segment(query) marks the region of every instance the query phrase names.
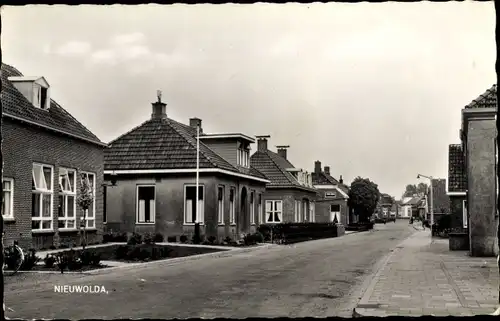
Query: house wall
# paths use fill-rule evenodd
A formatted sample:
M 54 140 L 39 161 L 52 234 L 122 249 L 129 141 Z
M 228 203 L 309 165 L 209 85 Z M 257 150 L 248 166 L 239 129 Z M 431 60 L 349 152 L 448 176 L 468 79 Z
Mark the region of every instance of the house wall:
M 495 164 L 495 140 L 497 133 L 495 121 L 492 114 L 490 119 L 485 118 L 479 119 L 470 118 L 467 124 L 466 151 L 466 161 L 468 184 L 468 205 L 469 223 L 470 251 L 471 256 L 494 256 L 498 255 L 497 228 L 498 221 L 496 205 L 495 184 L 496 179 Z
M 230 163 L 235 166 L 237 165 L 237 141 L 234 139 L 202 139 L 201 141 L 211 149 Z
M 450 196 L 450 208 L 449 210 L 451 218 L 451 224 L 452 228 L 454 228 L 458 227 L 463 228 L 463 202 L 466 198 L 466 196 Z
M 266 189 L 263 195 L 264 216 L 265 214 L 265 200 L 283 200 L 283 222 L 295 222 L 295 200 L 304 201 L 302 200 L 307 199 L 311 202 L 316 200 L 316 193 L 304 191 L 296 189 L 271 189 Z M 315 213 L 319 212 L 318 211 L 318 204 L 315 205 Z M 318 218 L 316 214 L 315 219 Z M 302 216 L 303 214 L 301 210 Z M 265 224 L 265 217 L 264 222 Z M 308 209 L 309 212 L 309 206 Z
M 3 140 L 2 145 L 4 159 L 3 178 L 14 178 L 14 200 L 13 205 L 14 221 L 5 221 L 5 244 L 10 244 L 17 239 L 22 247 L 39 249 L 58 245 L 62 243 L 73 245 L 73 243 L 79 244 L 80 238 L 77 229 L 63 232 L 58 231 L 58 212 L 59 200 L 57 191 L 59 190 L 58 181 L 59 168 L 64 167 L 96 173 L 96 193 L 95 198 L 96 228 L 92 230 L 87 229 L 87 242 L 98 242 L 102 240 L 102 215 L 103 211 L 102 194 L 103 172 L 103 147 L 55 134 L 45 130 L 4 117 L 2 127 Z M 52 207 L 53 213 L 53 232 L 32 232 L 31 228 L 32 206 L 32 167 L 34 162 L 41 163 L 53 166 L 53 174 L 54 190 Z M 77 207 L 76 218 L 79 227 L 79 218 L 83 215 L 83 211 Z M 79 189 L 80 180 L 77 180 L 77 192 Z
M 325 199 L 319 199 L 316 203 L 316 222 L 331 222 L 330 217 L 330 213 L 331 205 L 340 205 L 340 217 L 341 215 L 340 222 L 344 225 L 348 225 L 349 209 L 347 205 L 347 200 L 343 199 L 331 199 L 333 200 Z
M 130 233 L 134 232 L 141 233 L 150 232 L 163 234 L 165 238 L 173 236 L 178 237 L 184 234 L 191 237 L 194 232 L 194 225 L 184 225 L 184 195 L 185 185 L 195 185 L 196 181 L 194 175 L 180 175 L 132 176 L 128 175 L 117 177 L 116 186 L 107 188 L 106 206 L 107 214 L 106 230 L 110 232 L 117 231 Z M 255 207 L 256 205 L 255 215 L 258 216 L 258 194 L 264 192 L 266 184 L 243 179 L 239 179 L 231 176 L 200 173 L 199 184 L 204 186 L 204 224 L 200 225 L 202 235 L 208 236 L 216 236 L 219 240 L 228 236 L 234 239 L 242 232 L 248 233 L 255 230 L 256 226 L 250 226 L 250 191 L 256 191 Z M 136 223 L 137 186 L 143 184 L 155 185 L 155 223 L 145 224 Z M 217 188 L 224 185 L 224 225 L 218 225 L 218 211 Z M 229 217 L 229 196 L 231 187 L 236 187 L 235 200 L 235 212 L 236 224 L 230 226 Z M 247 201 L 245 205 L 246 213 L 241 210 L 241 192 L 243 188 L 247 188 Z

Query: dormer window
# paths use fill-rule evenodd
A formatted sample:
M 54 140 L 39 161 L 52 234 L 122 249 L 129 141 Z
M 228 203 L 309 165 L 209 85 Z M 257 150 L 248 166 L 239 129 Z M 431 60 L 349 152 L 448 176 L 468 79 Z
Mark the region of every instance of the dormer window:
M 243 144 L 239 144 L 239 147 L 237 151 L 237 164 L 240 166 L 245 167 L 249 167 L 250 165 L 250 150 Z
M 50 108 L 50 93 L 49 89 L 50 87 L 48 83 L 44 77 L 32 77 L 18 76 L 8 77 L 8 79 L 13 85 L 34 107 L 46 110 Z

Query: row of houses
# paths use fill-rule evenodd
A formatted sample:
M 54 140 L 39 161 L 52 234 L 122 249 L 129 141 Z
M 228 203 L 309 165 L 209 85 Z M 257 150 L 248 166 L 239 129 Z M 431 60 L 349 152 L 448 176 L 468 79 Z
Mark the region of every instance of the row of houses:
M 448 179 L 447 192 L 449 198 L 452 227 L 465 229 L 469 236 L 469 251 L 471 256 L 498 256 L 498 241 L 497 237 L 498 215 L 498 162 L 496 117 L 498 108 L 497 97 L 497 85 L 495 84 L 465 107 L 461 112 L 462 125 L 459 134 L 460 143 L 449 145 Z
M 236 240 L 241 234 L 255 231 L 259 224 L 290 222 L 328 222 L 335 221 L 345 224 L 355 222 L 355 217 L 347 207 L 349 188 L 343 181 L 342 176 L 337 179 L 332 176 L 328 165 L 323 168 L 320 161 L 316 161 L 312 172 L 294 166 L 287 155 L 288 146 L 279 146 L 273 152 L 268 145 L 271 136 L 251 137 L 242 133 L 209 134 L 204 132 L 201 118 L 192 118 L 185 124 L 167 117 L 167 106 L 160 98 L 146 109 L 151 110 L 151 118 L 107 144 L 103 142 L 51 98 L 49 82 L 43 77 L 27 77 L 12 66 L 1 64 L 2 96 L 3 200 L 2 211 L 6 244 L 17 239 L 22 246 L 38 248 L 78 243 L 80 229 L 84 224 L 89 242 L 99 242 L 104 232 L 152 232 L 175 237 L 192 234 L 196 223 L 200 224 L 202 234 L 220 239 L 228 237 Z M 91 185 L 94 199 L 92 206 L 85 213 L 76 205 L 80 187 L 84 179 Z M 256 151 L 251 152 L 256 142 Z

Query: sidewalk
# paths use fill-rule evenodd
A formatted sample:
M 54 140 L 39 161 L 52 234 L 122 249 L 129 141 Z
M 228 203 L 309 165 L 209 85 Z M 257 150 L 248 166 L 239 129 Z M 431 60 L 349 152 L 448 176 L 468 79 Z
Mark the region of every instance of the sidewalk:
M 454 252 L 449 251 L 447 239 L 431 239 L 428 229 L 417 231 L 385 259 L 358 305 L 355 311 L 364 316 L 389 316 L 393 315 L 412 316 L 430 315 L 441 316 L 465 316 L 487 314 L 493 313 L 498 306 L 498 292 L 499 276 L 496 258 L 477 258 L 469 257 L 466 251 Z

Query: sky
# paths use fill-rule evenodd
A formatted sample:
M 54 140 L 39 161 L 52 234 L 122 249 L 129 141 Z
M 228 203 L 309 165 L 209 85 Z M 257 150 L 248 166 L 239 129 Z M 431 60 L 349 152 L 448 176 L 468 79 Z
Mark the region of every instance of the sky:
M 417 173 L 447 179 L 449 143 L 460 143 L 461 109 L 497 82 L 494 66 L 496 57 L 494 2 L 468 2 L 365 3 L 210 5 L 72 6 L 32 6 L 2 7 L 2 30 L 1 39 L 3 62 L 14 66 L 27 76 L 45 76 L 51 87 L 51 96 L 104 142 L 108 142 L 150 118 L 151 105 L 160 89 L 170 118 L 187 124 L 192 117 L 202 118 L 204 132 L 213 133 L 239 132 L 248 135 L 272 135 L 268 144 L 273 151 L 276 145 L 289 145 L 288 158 L 297 167 L 312 171 L 316 160 L 331 168 L 332 175 L 349 183 L 357 176 L 368 178 L 378 184 L 380 191 L 400 198 L 407 184 L 418 183 Z

